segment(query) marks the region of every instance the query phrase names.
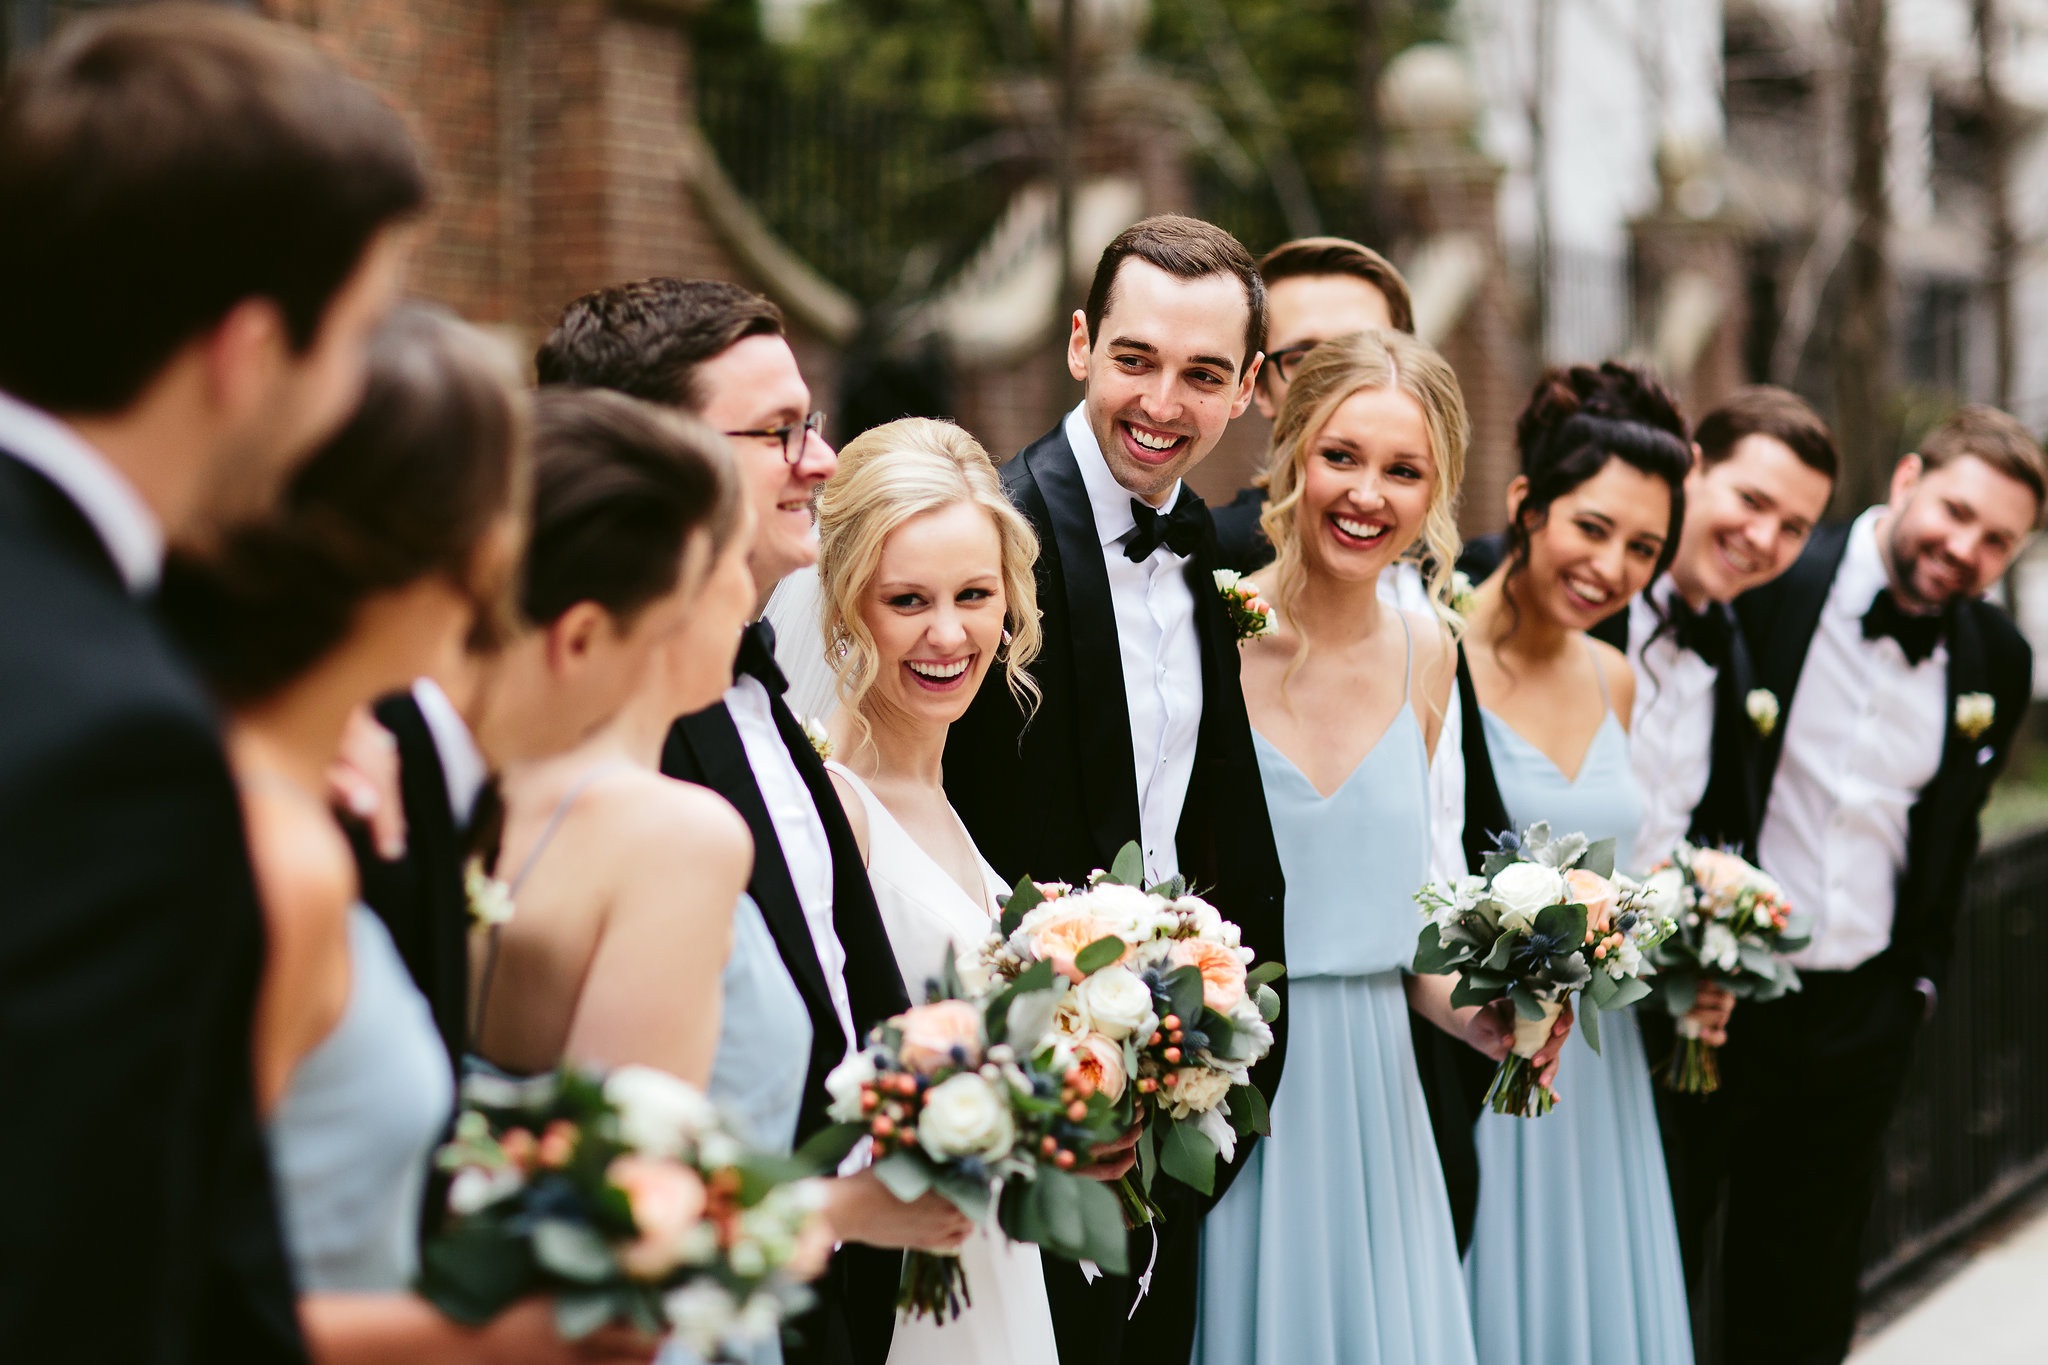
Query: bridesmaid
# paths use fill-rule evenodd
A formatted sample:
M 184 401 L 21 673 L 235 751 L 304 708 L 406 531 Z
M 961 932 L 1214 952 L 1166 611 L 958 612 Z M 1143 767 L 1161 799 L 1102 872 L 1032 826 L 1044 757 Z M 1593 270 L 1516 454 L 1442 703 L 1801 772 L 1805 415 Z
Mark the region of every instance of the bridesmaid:
M 449 1119 L 453 1090 L 437 1028 L 379 919 L 357 899 L 351 852 L 326 803 L 324 776 L 352 709 L 453 659 L 465 637 L 506 610 L 521 540 L 526 404 L 515 368 L 478 333 L 423 309 L 398 311 L 375 338 L 360 411 L 293 479 L 274 513 L 231 532 L 205 557 L 177 556 L 168 567 L 162 605 L 232 714 L 230 741 L 270 943 L 255 1027 L 255 1058 L 306 1339 L 318 1362 L 428 1358 L 452 1362 L 646 1360 L 653 1343 L 614 1331 L 574 1347 L 557 1338 L 548 1301 L 526 1300 L 480 1330 L 455 1324 L 410 1291 L 427 1160 Z
M 1286 960 L 1290 966 L 1292 1063 L 1272 1101 L 1272 1130 L 1204 1224 L 1197 1357 L 1201 1365 L 1320 1365 L 1476 1360 L 1452 1217 L 1411 1042 L 1409 1005 L 1496 1057 L 1506 1051 L 1500 1015 L 1448 1007 L 1448 980 L 1404 978 L 1421 921 L 1411 894 L 1430 877 L 1429 768 L 1450 696 L 1456 660 L 1443 604 L 1458 543 L 1453 510 L 1466 456 L 1469 423 L 1454 373 L 1437 353 L 1407 335 L 1373 331 L 1323 343 L 1300 364 L 1274 431 L 1276 456 L 1262 528 L 1278 552 L 1267 577 L 1279 609 L 1276 632 L 1245 645 L 1242 674 L 1261 775 L 1286 878 Z M 1379 599 L 1378 582 L 1420 544 L 1433 562 L 1428 614 L 1406 612 Z
M 1540 382 L 1516 425 L 1523 471 L 1508 488 L 1508 558 L 1477 589 L 1464 647 L 1481 723 L 1466 732 L 1468 783 L 1475 791 L 1497 791 L 1502 810 L 1479 827 L 1534 824 L 1616 840 L 1616 867 L 1634 872 L 1642 800 L 1631 771 L 1627 730 L 1636 684 L 1624 654 L 1586 634 L 1670 565 L 1683 517 L 1683 483 L 1692 458 L 1685 427 L 1670 395 L 1642 373 L 1613 363 L 1552 373 Z M 1480 1359 L 1512 1365 L 1684 1365 L 1692 1360 L 1686 1295 L 1648 1068 L 1634 1014 L 1603 1015 L 1598 1056 L 1582 1041 L 1567 1043 L 1557 1086 L 1563 1102 L 1541 1120 L 1483 1114 L 1476 1131 L 1481 1180 L 1476 1228 L 1467 1268 Z

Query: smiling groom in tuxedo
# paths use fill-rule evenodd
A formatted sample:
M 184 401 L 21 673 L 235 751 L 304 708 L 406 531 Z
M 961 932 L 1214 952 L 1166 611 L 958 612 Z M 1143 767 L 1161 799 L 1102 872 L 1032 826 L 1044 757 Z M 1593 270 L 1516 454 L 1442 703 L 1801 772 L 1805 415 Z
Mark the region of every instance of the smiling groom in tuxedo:
M 1006 689 L 986 687 L 950 735 L 944 762 L 948 794 L 984 855 L 1003 876 L 1079 881 L 1132 840 L 1140 842 L 1149 881 L 1181 875 L 1239 925 L 1260 962 L 1282 958 L 1282 881 L 1239 680 L 1238 645 L 1212 577 L 1219 564 L 1210 512 L 1182 480 L 1251 402 L 1265 326 L 1264 288 L 1249 254 L 1228 232 L 1190 218 L 1161 215 L 1130 227 L 1103 252 L 1084 308 L 1074 313 L 1067 366 L 1086 389 L 1081 404 L 1003 468 L 1005 491 L 1041 537 L 1036 574 L 1046 644 L 1033 670 L 1043 697 L 1029 720 Z M 1062 1362 L 1186 1361 L 1192 1349 L 1200 1219 L 1232 1174 L 1219 1164 L 1215 1192 L 1207 1198 L 1161 1174 L 1155 1189 L 1166 1220 L 1132 1235 L 1132 1268 L 1151 1266 L 1148 1294 L 1120 1276 L 1087 1281 L 1075 1266 L 1048 1257 L 1045 1272 Z M 1252 1072 L 1254 1084 L 1271 1097 L 1284 1055 L 1284 1009 L 1269 1058 Z
M 1774 1154 L 1730 1161 L 1723 1275 L 1726 1360 L 1811 1365 L 1844 1359 L 1855 1323 L 1862 1236 L 1878 1180 L 1882 1138 L 1922 1020 L 1932 1014 L 1991 782 L 2008 755 L 2031 694 L 2032 653 L 2009 617 L 1980 597 L 2003 575 L 2038 524 L 2048 481 L 2042 448 L 2014 418 L 1975 405 L 1952 415 L 1896 467 L 1888 501 L 1849 523 L 1815 530 L 1800 560 L 1783 577 L 1738 599 L 1737 613 L 1773 707 L 1761 713 L 1769 789 L 1756 851 L 1813 927 L 1812 943 L 1793 957 L 1803 989 L 1782 999 L 1737 1007 L 1721 1059 L 1728 1152 Z

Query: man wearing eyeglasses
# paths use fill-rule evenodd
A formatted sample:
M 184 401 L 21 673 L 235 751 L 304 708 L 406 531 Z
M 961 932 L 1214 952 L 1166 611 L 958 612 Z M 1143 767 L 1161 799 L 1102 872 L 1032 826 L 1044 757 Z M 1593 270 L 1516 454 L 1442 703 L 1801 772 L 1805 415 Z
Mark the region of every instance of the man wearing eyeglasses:
M 716 790 L 747 820 L 756 848 L 750 888 L 811 1019 L 811 1062 L 794 1139 L 800 1144 L 825 1124 L 825 1077 L 875 1025 L 909 1004 L 856 842 L 821 761 L 783 697 L 787 682 L 775 661 L 773 631 L 758 618 L 741 645 L 733 684 L 719 704 L 676 721 L 663 751 L 663 773 Z M 812 499 L 837 462 L 772 302 L 738 286 L 716 281 L 655 278 L 598 290 L 571 303 L 536 357 L 540 382 L 610 388 L 694 414 L 728 436 L 758 517 L 749 560 L 760 616 L 778 582 L 818 558 Z M 848 1241 L 820 1283 L 820 1306 L 795 1325 L 799 1341 L 787 1354 L 792 1365 L 883 1359 L 891 1339 L 900 1254 L 879 1248 L 955 1249 L 967 1225 L 940 1195 L 899 1203 L 871 1173 L 836 1182 L 828 1212 L 835 1231 Z
M 1275 418 L 1301 360 L 1321 341 L 1373 328 L 1414 332 L 1409 288 L 1398 270 L 1380 254 L 1351 240 L 1333 237 L 1313 237 L 1283 242 L 1257 264 L 1267 289 L 1269 346 L 1253 399 L 1259 411 L 1269 421 Z M 1257 524 L 1266 503 L 1265 488 L 1254 486 L 1213 514 L 1223 564 L 1240 572 L 1252 572 L 1270 563 L 1274 553 Z

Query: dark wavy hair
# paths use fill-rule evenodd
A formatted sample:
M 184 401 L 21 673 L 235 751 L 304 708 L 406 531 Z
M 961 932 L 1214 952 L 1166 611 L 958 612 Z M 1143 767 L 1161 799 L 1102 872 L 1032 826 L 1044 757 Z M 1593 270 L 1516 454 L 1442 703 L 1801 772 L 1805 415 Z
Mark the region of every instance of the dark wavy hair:
M 215 553 L 173 555 L 167 563 L 161 598 L 165 614 L 222 702 L 232 708 L 265 700 L 292 684 L 345 640 L 364 601 L 438 575 L 474 598 L 481 642 L 488 643 L 514 622 L 512 581 L 481 582 L 478 553 L 492 530 L 523 511 L 530 482 L 530 402 L 513 358 L 493 339 L 436 308 L 409 304 L 396 310 L 372 339 L 364 393 L 355 415 L 290 479 L 276 508 L 259 520 L 230 530 Z
M 1527 570 L 1532 530 L 1542 527 L 1554 502 L 1594 478 L 1610 461 L 1619 460 L 1666 483 L 1672 496 L 1667 534 L 1652 576 L 1662 575 L 1675 557 L 1685 513 L 1684 481 L 1692 463 L 1689 431 L 1675 398 L 1657 379 L 1634 367 L 1610 360 L 1596 367 L 1583 364 L 1548 370 L 1538 382 L 1516 422 L 1516 436 L 1527 492 L 1507 528 L 1508 581 Z

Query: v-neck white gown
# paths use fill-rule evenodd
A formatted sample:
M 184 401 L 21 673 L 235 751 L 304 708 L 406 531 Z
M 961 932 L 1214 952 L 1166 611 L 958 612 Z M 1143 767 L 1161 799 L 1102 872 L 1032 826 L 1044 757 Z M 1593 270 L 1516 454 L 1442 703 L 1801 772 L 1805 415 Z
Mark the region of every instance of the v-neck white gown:
M 943 1327 L 929 1318 L 912 1319 L 898 1315 L 888 1365 L 1052 1365 L 1058 1358 L 1038 1248 L 1009 1241 L 990 1221 L 961 1248 L 972 1306 Z M 870 881 L 907 991 L 913 1002 L 925 999 L 926 983 L 938 976 L 949 957 L 985 939 L 991 930 L 990 907 L 1007 887 L 977 852 L 987 891 L 984 904 L 972 899 L 910 835 L 858 777 L 837 762 L 827 765 L 857 792 L 868 814 Z

